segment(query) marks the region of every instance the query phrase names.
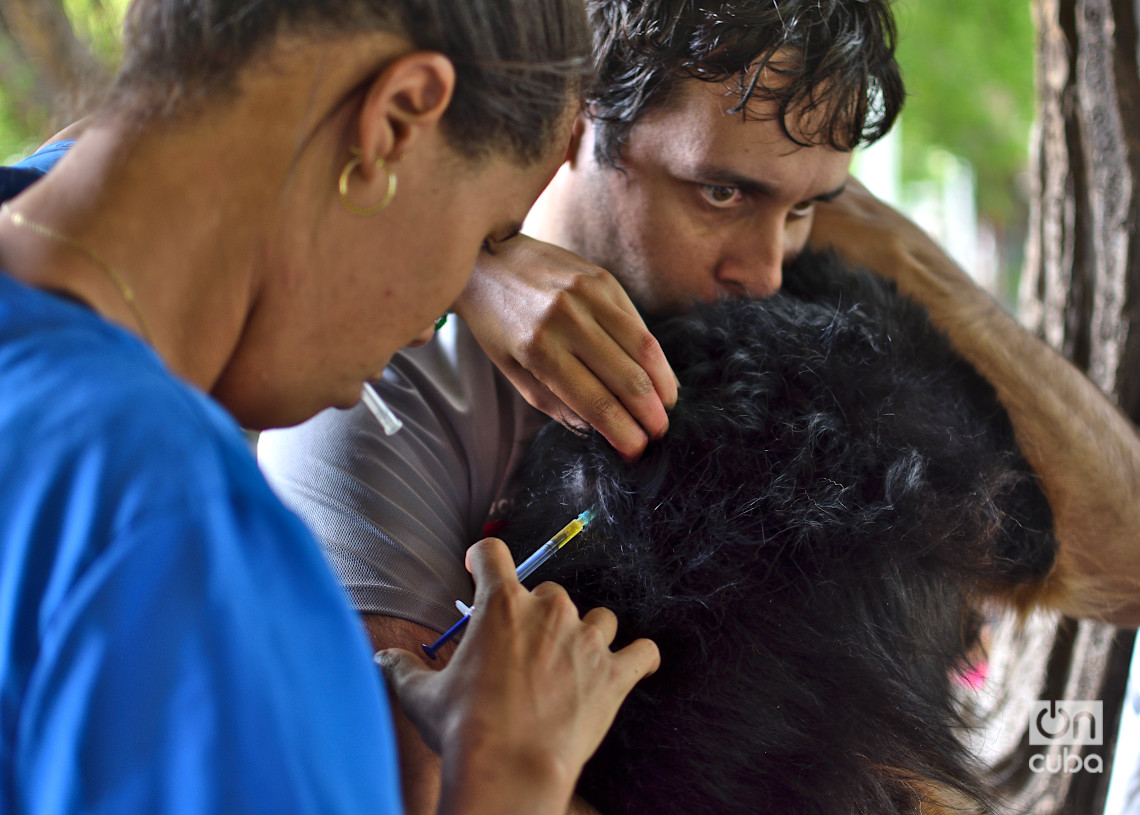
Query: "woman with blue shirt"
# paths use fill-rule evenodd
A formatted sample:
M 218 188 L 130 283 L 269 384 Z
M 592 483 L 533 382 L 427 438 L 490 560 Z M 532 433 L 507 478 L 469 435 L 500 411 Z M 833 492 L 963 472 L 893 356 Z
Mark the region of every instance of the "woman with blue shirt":
M 280 505 L 258 472 L 240 430 L 294 424 L 329 406 L 350 407 L 399 347 L 430 335 L 432 324 L 461 291 L 479 251 L 511 236 L 562 157 L 590 45 L 583 9 L 577 0 L 293 0 L 135 0 L 127 14 L 123 66 L 106 106 L 49 175 L 6 169 L 0 179 L 0 599 L 0 811 L 18 813 L 398 813 L 396 757 L 384 691 L 357 621 L 306 528 Z M 445 763 L 441 812 L 564 812 L 576 778 L 630 687 L 656 665 L 656 648 L 645 641 L 611 653 L 616 621 L 606 610 L 578 614 L 559 587 L 520 588 L 504 546 L 490 539 L 474 546 L 467 559 L 478 586 L 475 619 L 447 669 L 426 672 L 404 654 L 386 654 L 392 689 Z

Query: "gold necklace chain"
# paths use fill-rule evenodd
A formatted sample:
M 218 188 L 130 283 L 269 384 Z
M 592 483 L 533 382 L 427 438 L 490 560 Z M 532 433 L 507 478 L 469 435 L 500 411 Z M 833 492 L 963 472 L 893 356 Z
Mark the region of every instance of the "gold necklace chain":
M 66 246 L 83 255 L 100 269 L 114 285 L 132 313 L 146 342 L 153 348 L 155 344 L 132 288 L 126 282 L 100 255 L 75 240 L 44 225 L 30 219 L 10 208 L 6 202 L 1 202 L 0 213 L 7 215 L 15 226 L 27 229 L 41 236 Z

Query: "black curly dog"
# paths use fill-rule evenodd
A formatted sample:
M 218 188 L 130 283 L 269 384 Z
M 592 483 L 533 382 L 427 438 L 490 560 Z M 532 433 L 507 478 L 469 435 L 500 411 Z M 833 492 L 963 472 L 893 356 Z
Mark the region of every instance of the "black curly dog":
M 988 810 L 993 801 L 954 732 L 962 724 L 952 691 L 978 634 L 977 600 L 1043 579 L 1057 556 L 1050 509 L 1016 444 L 1008 418 L 988 384 L 954 353 L 923 311 L 871 276 L 846 269 L 832 256 L 809 255 L 787 269 L 784 292 L 767 300 L 726 302 L 656 324 L 654 329 L 683 386 L 668 434 L 634 463 L 623 463 L 599 435 L 576 435 L 552 423 L 533 445 L 524 484 L 533 485 L 503 535 L 520 558 L 584 508 L 596 508 L 593 525 L 534 576 L 563 583 L 580 607 L 608 606 L 620 620 L 619 644 L 644 635 L 660 645 L 663 667 L 636 688 L 580 782 L 579 792 L 603 813 L 875 813 Z

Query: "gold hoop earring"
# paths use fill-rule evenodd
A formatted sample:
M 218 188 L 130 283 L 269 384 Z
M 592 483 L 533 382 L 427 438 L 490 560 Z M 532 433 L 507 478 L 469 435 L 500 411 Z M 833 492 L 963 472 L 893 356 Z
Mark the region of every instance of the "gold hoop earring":
M 383 158 L 378 158 L 375 164 L 376 168 L 385 171 L 388 177 L 388 186 L 386 194 L 380 202 L 371 208 L 363 208 L 356 205 L 348 199 L 348 180 L 353 171 L 361 164 L 362 160 L 359 156 L 355 156 L 347 164 L 340 175 L 338 185 L 341 202 L 350 213 L 361 216 L 371 216 L 385 209 L 391 202 L 396 194 L 397 186 L 397 178 L 395 173 L 387 167 Z

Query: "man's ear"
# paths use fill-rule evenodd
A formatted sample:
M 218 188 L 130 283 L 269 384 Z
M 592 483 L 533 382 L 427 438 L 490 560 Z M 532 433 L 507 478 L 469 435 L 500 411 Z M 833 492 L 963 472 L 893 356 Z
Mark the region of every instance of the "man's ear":
M 455 66 L 443 55 L 437 52 L 419 51 L 398 58 L 377 75 L 367 90 L 359 115 L 359 147 L 361 154 L 361 172 L 370 180 L 377 158 L 391 162 L 412 148 L 425 134 L 438 125 L 451 100 L 456 81 Z
M 571 137 L 564 162 L 569 164 L 570 169 L 576 169 L 581 159 L 580 152 L 583 145 L 583 135 L 589 125 L 585 111 L 581 111 L 576 114 L 574 122 L 572 126 Z

